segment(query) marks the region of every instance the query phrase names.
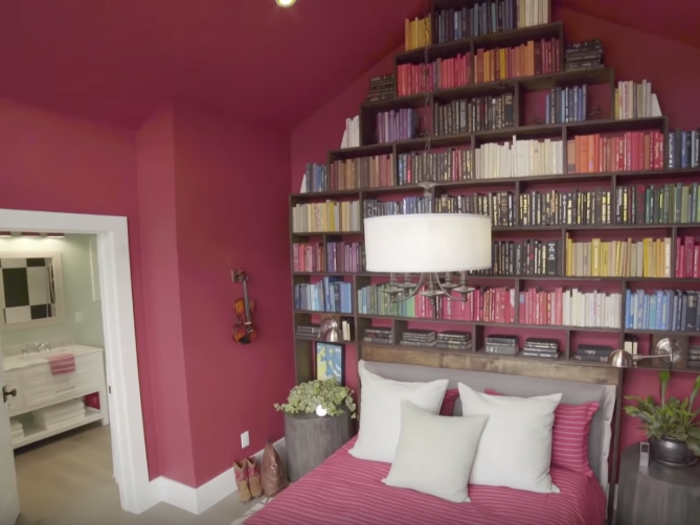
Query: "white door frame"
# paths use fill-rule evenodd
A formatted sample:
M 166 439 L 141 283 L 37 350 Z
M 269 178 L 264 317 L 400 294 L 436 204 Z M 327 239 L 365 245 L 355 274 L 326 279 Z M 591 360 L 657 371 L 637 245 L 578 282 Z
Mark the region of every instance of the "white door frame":
M 127 222 L 127 217 L 33 211 L 0 209 L 0 225 L 2 231 L 63 233 L 68 234 L 97 234 L 99 277 L 100 281 L 108 391 L 108 399 L 115 477 L 119 487 L 121 505 L 124 510 L 137 514 L 143 512 L 157 502 L 150 486 L 144 432 L 135 333 Z

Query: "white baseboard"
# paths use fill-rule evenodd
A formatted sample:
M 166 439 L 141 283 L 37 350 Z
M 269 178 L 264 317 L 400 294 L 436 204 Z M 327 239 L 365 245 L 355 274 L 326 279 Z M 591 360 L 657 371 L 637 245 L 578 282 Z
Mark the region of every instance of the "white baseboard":
M 161 476 L 150 482 L 154 498 L 158 502 L 164 502 L 194 514 L 200 514 L 219 502 L 237 491 L 233 466 L 213 479 L 198 487 L 194 488 Z M 274 447 L 282 459 L 286 464 L 286 449 L 284 437 L 274 443 Z M 262 450 L 254 455 L 259 462 L 263 452 Z

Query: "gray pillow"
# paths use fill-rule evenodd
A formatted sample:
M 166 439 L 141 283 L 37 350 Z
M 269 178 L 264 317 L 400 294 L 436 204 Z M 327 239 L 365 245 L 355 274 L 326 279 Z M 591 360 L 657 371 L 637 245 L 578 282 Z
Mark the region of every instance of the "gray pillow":
M 482 432 L 488 418 L 481 415 L 460 417 L 440 416 L 420 408 L 405 399 L 401 404 L 401 420 L 399 440 L 392 466 L 388 475 L 383 481 L 387 486 L 410 489 L 453 502 L 469 502 L 468 485 L 472 467 Z

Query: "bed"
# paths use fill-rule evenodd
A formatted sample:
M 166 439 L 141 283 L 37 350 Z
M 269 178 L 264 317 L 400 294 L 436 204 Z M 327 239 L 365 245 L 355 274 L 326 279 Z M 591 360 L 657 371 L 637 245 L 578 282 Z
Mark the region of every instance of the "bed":
M 596 477 L 588 477 L 562 468 L 552 467 L 550 471 L 553 481 L 562 491 L 558 494 L 541 494 L 504 488 L 474 485 L 469 486 L 470 503 L 453 503 L 414 491 L 386 486 L 381 481 L 389 471 L 391 464 L 356 459 L 347 452 L 354 444 L 354 438 L 314 470 L 286 489 L 245 521 L 245 525 L 403 525 L 439 523 L 443 525 L 604 525 L 607 510 L 608 456 L 611 442 L 613 413 L 616 396 L 615 376 L 603 368 L 599 377 L 587 376 L 588 383 L 511 374 L 469 370 L 459 370 L 392 363 L 367 362 L 368 370 L 387 378 L 402 381 L 429 381 L 446 378 L 451 389 L 460 381 L 476 390 L 494 389 L 505 395 L 515 395 L 525 397 L 562 392 L 562 403 L 577 404 L 595 401 L 600 405 L 592 420 L 589 441 L 589 462 Z M 459 400 L 455 406 L 454 415 L 462 415 Z

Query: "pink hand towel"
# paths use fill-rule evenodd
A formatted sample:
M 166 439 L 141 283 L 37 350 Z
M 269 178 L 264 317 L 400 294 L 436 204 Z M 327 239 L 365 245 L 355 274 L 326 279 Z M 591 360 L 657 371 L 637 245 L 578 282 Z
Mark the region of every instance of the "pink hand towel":
M 66 353 L 64 354 L 59 354 L 48 357 L 52 375 L 58 375 L 75 372 L 76 367 L 74 354 Z

